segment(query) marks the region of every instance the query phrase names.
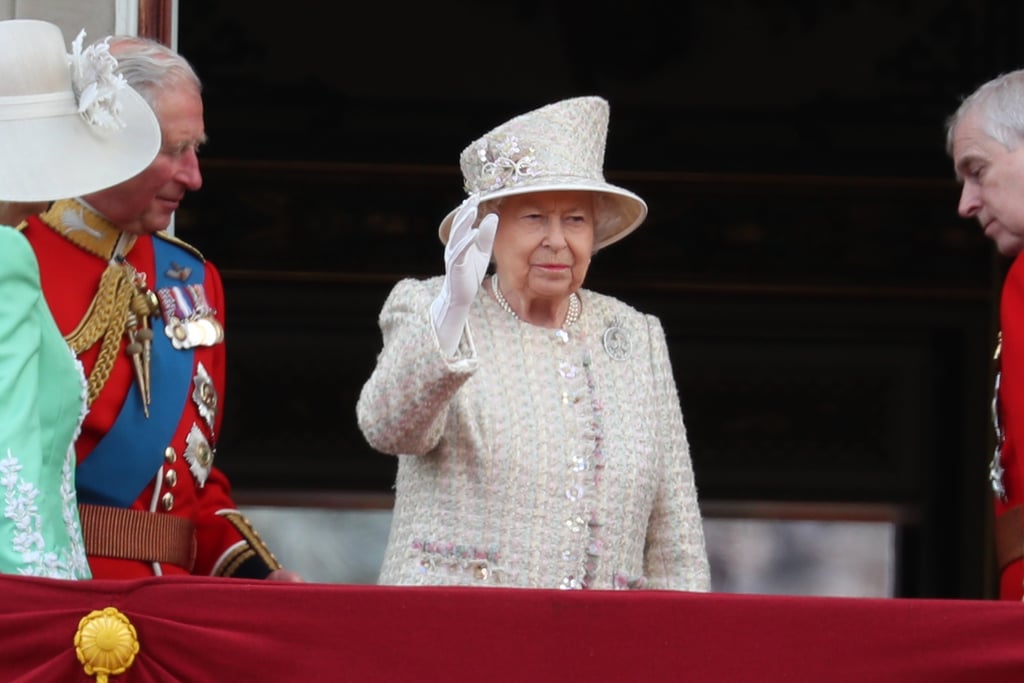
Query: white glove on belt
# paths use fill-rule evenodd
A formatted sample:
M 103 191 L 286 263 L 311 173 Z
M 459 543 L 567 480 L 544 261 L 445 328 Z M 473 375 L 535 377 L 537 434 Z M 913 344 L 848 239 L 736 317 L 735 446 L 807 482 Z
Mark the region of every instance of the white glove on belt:
M 477 217 L 479 198 L 474 194 L 464 202 L 454 217 L 444 253 L 446 272 L 441 291 L 431 306 L 431 315 L 441 349 L 449 357 L 454 356 L 462 336 L 471 305 L 487 270 L 498 223 L 498 216 L 492 213 L 483 218 L 478 229 L 472 227 Z

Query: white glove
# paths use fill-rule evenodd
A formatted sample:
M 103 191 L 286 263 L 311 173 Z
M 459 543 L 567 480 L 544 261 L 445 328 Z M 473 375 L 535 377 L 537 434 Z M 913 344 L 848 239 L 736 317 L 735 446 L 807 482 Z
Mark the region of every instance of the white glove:
M 498 223 L 498 216 L 492 213 L 486 216 L 475 230 L 473 226 L 478 212 L 479 197 L 474 194 L 461 205 L 453 220 L 444 254 L 446 273 L 441 291 L 431 306 L 431 314 L 440 347 L 447 357 L 455 356 L 462 335 L 471 305 L 487 270 Z

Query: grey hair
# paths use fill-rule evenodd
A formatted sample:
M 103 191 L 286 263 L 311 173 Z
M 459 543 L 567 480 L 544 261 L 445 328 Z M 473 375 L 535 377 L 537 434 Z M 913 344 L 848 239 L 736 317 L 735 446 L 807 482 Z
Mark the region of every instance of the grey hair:
M 49 207 L 50 201 L 28 202 L 0 201 L 0 225 L 17 226 L 30 216 L 44 212 Z
M 614 200 L 603 192 L 592 191 L 594 212 L 594 242 L 595 246 L 593 253 L 598 251 L 597 245 L 603 235 L 616 228 L 620 218 Z M 477 227 L 481 219 L 490 213 L 500 213 L 500 208 L 506 196 L 481 202 L 478 208 Z
M 1010 151 L 1016 149 L 1024 138 L 1024 68 L 1003 74 L 985 83 L 964 99 L 954 114 L 946 122 L 946 145 L 947 153 L 952 154 L 953 142 L 956 126 L 970 113 L 976 111 L 981 115 L 981 125 L 983 132 Z
M 198 91 L 202 91 L 202 83 L 192 66 L 184 57 L 157 41 L 143 37 L 118 35 L 109 38 L 110 52 L 118 61 L 118 70 L 125 78 L 129 85 L 139 92 L 151 107 L 155 109 L 159 96 L 165 88 L 183 83 L 192 84 Z

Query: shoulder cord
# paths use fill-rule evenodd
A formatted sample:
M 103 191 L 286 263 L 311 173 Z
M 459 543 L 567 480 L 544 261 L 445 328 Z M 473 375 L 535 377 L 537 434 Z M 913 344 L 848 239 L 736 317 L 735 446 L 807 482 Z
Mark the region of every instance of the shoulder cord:
M 102 338 L 102 342 L 96 362 L 88 378 L 88 404 L 92 404 L 103 389 L 112 371 L 120 345 L 121 335 L 126 332 L 130 316 L 130 305 L 136 292 L 133 275 L 127 266 L 111 262 L 103 273 L 97 292 L 84 316 L 76 328 L 64 338 L 77 355 L 89 348 Z

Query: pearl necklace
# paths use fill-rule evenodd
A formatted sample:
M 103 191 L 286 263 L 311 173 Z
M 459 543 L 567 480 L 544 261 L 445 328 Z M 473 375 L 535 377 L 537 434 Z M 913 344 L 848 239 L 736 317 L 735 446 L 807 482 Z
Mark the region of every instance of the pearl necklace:
M 581 310 L 581 303 L 577 294 L 574 291 L 570 296 L 569 305 L 566 317 L 561 327 L 564 329 L 569 327 L 578 321 Z M 493 273 L 491 280 L 491 286 L 496 300 L 502 309 L 511 315 L 517 320 L 521 320 L 520 319 L 503 295 L 500 288 L 497 273 Z

